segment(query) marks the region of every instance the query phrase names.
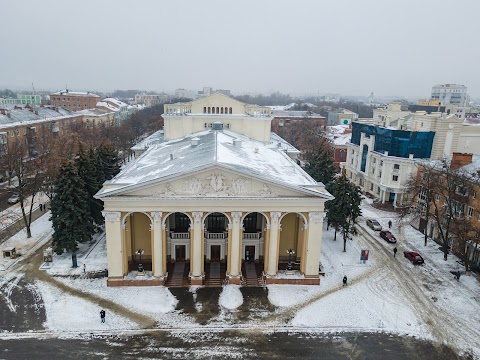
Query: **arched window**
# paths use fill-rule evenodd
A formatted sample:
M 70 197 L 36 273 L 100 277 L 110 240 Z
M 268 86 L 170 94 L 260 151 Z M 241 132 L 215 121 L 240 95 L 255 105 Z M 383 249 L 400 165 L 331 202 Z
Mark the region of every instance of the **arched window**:
M 206 107 L 204 107 L 203 112 L 204 113 L 206 113 Z
M 219 108 L 218 106 L 216 109 L 216 113 L 219 114 L 220 113 Z
M 229 113 L 232 114 L 232 107 L 229 108 Z
M 208 112 L 210 115 L 211 111 L 211 108 L 209 106 L 208 108 Z
M 212 113 L 215 114 L 215 107 L 212 107 Z
M 340 161 L 345 161 L 346 157 L 346 150 L 342 149 L 340 151 Z
M 364 172 L 365 172 L 366 167 L 366 163 L 368 151 L 369 150 L 368 145 L 364 144 L 363 147 L 361 165 L 361 171 Z
M 225 108 L 221 107 L 221 114 L 224 114 L 224 109 Z

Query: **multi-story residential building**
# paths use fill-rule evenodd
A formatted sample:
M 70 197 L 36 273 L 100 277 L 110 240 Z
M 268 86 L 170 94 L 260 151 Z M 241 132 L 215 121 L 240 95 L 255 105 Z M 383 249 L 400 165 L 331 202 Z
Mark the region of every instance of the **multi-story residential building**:
M 180 99 L 196 99 L 196 92 L 192 90 L 188 90 L 181 88 L 175 90 L 175 98 Z
M 468 98 L 467 92 L 467 88 L 463 85 L 451 84 L 440 84 L 432 87 L 431 100 L 437 100 L 441 101 L 445 105 L 450 104 L 458 106 L 466 106 Z
M 141 94 L 136 94 L 135 97 L 135 104 L 142 104 L 148 107 L 167 102 L 169 100 L 169 96 L 166 94 L 147 94 L 143 93 Z
M 0 156 L 6 154 L 11 150 L 14 143 L 24 143 L 28 145 L 29 152 L 30 156 L 35 156 L 38 151 L 38 142 L 41 137 L 57 136 L 72 125 L 76 123 L 81 123 L 82 119 L 81 115 L 61 109 L 40 106 L 42 107 L 14 108 L 10 110 L 0 108 Z
M 115 111 L 115 124 L 119 124 L 128 118 L 128 117 L 132 112 L 135 108 L 117 99 L 113 98 L 106 98 L 101 101 L 97 103 L 97 108 L 104 110 L 108 112 Z
M 59 107 L 72 111 L 77 111 L 85 109 L 94 109 L 96 105 L 100 100 L 100 96 L 89 92 L 72 92 L 67 89 L 51 94 L 50 97 L 50 104 Z
M 373 111 L 373 121 L 380 126 L 389 127 L 397 123 L 401 119 L 411 114 L 411 112 L 407 110 L 403 110 L 400 102 L 394 102 L 388 105 L 376 108 Z
M 378 118 L 371 121 L 357 121 L 352 123 L 352 135 L 351 142 L 347 144 L 347 157 L 346 162 L 340 165 L 346 170 L 347 176 L 363 190 L 380 199 L 382 203 L 389 202 L 395 207 L 403 203 L 404 185 L 412 173 L 416 171 L 415 159 L 439 159 L 452 156 L 453 152 L 457 149 L 462 125 L 462 120 L 456 116 L 439 113 L 426 114 L 425 112 L 419 112 L 392 122 L 378 125 Z
M 115 112 L 113 109 L 109 110 L 100 109 L 101 108 L 87 109 L 75 112 L 81 115 L 83 124 L 86 127 L 93 127 L 101 125 L 109 126 L 113 126 L 116 122 L 115 117 Z
M 435 176 L 436 183 L 429 189 L 422 190 L 414 200 L 414 206 L 426 206 L 426 191 L 432 191 L 432 197 L 429 210 L 432 215 L 436 208 L 441 209 L 448 206 L 447 201 L 451 202 L 454 212 L 453 217 L 465 224 L 459 227 L 462 234 L 456 233 L 455 225 L 450 227 L 449 242 L 453 252 L 460 256 L 467 255 L 474 266 L 480 269 L 480 195 L 480 156 L 469 153 L 453 153 L 451 160 L 438 166 L 433 163 L 429 165 Z M 412 221 L 412 225 L 428 236 L 437 241 L 439 240 L 439 231 L 437 221 L 429 219 L 424 216 L 419 216 Z M 417 176 L 419 179 L 425 170 L 425 164 L 419 164 Z M 455 180 L 455 175 L 463 176 L 461 181 Z M 450 171 L 450 180 L 446 176 L 446 171 Z M 443 166 L 449 164 L 449 169 Z M 449 186 L 453 191 L 448 191 Z M 467 183 L 462 182 L 467 179 Z M 448 212 L 444 215 L 448 216 Z
M 12 106 L 24 104 L 35 105 L 40 105 L 41 103 L 42 97 L 39 95 L 29 95 L 17 94 L 17 98 L 0 98 L 0 107 L 4 107 L 8 105 L 14 105 Z

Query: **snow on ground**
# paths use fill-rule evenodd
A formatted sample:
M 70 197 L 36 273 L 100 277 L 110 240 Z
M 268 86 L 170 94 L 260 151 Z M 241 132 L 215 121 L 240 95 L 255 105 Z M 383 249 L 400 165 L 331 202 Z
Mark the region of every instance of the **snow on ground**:
M 225 285 L 219 299 L 219 305 L 229 310 L 235 310 L 243 304 L 243 296 L 238 285 Z
M 27 234 L 26 229 L 23 229 L 13 236 L 1 244 L 1 248 L 15 247 L 17 254 L 25 256 L 30 252 L 42 245 L 49 240 L 52 233 L 51 221 L 49 220 L 50 212 L 47 212 L 31 224 L 31 238 L 27 238 Z M 22 256 L 17 257 L 17 259 L 4 258 L 0 255 L 0 272 L 7 269 L 15 263 L 22 260 Z
M 19 220 L 22 219 L 22 215 L 20 203 L 15 204 L 10 206 L 4 210 L 0 212 L 0 230 L 1 230 Z M 43 193 L 38 193 L 35 197 L 33 207 L 33 212 L 39 207 L 41 203 L 45 203 L 49 202 L 49 198 Z M 24 208 L 27 213 L 27 217 L 30 209 L 31 201 L 32 196 L 26 198 L 24 202 Z
M 92 241 L 78 245 L 77 260 L 78 268 L 72 268 L 72 264 L 71 253 L 66 253 L 59 255 L 54 253 L 50 267 L 46 270 L 49 274 L 56 275 L 78 275 L 83 273 L 83 265 L 84 263 L 86 272 L 93 272 L 107 269 L 107 257 L 105 233 L 98 233 L 93 236 Z
M 66 332 L 96 331 L 105 330 L 118 330 L 137 329 L 137 325 L 124 317 L 107 310 L 105 323 L 101 323 L 99 313 L 101 309 L 98 305 L 94 304 L 89 301 L 76 297 L 64 292 L 59 289 L 44 282 L 38 281 L 36 283 L 43 299 L 46 313 L 46 318 L 45 327 L 50 330 Z

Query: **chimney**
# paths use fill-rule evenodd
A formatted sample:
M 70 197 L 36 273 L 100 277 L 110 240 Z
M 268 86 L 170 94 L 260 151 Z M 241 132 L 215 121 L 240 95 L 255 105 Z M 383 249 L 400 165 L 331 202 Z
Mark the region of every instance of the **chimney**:
M 466 165 L 470 164 L 472 161 L 472 153 L 458 153 L 454 152 L 453 155 L 451 162 L 450 169 L 455 170 Z

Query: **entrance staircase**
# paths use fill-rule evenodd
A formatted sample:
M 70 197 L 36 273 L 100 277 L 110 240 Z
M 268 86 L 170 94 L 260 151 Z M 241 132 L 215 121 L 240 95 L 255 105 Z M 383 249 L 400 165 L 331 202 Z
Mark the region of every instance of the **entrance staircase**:
M 205 264 L 206 272 L 205 282 L 205 286 L 210 287 L 222 287 L 225 281 L 226 265 L 220 262 L 210 262 L 209 264 Z
M 264 286 L 260 283 L 262 278 L 258 275 L 257 270 L 257 264 L 253 263 L 245 262 L 244 265 L 244 272 L 245 276 L 244 279 L 245 283 L 244 286 L 251 287 L 255 287 Z
M 169 268 L 169 272 L 167 280 L 165 283 L 165 287 L 189 287 L 189 283 L 188 276 L 189 267 L 186 263 L 182 262 L 177 262 L 173 264 L 170 264 Z

